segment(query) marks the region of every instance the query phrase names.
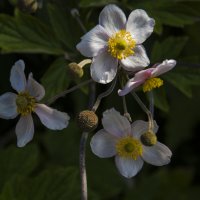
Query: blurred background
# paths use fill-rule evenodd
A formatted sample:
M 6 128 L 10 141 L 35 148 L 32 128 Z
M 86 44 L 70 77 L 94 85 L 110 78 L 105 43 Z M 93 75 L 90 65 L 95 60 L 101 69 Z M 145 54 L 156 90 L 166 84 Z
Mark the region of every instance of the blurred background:
M 46 90 L 46 95 L 42 102 L 46 102 L 52 97 L 64 90 L 89 79 L 89 66 L 84 67 L 84 75 L 81 79 L 73 78 L 69 73 L 67 67 L 70 62 L 80 62 L 83 58 L 75 47 L 84 33 L 76 19 L 72 15 L 72 10 L 76 8 L 85 27 L 88 31 L 97 24 L 99 14 L 103 7 L 110 3 L 115 3 L 128 15 L 133 10 L 139 8 L 146 10 L 149 16 L 156 20 L 155 31 L 144 44 L 152 65 L 165 59 L 176 59 L 178 63 L 174 69 L 162 77 L 165 85 L 153 91 L 155 103 L 155 118 L 160 127 L 158 133 L 158 139 L 169 147 L 173 153 L 172 161 L 169 165 L 162 167 L 157 167 L 146 164 L 137 176 L 129 180 L 122 177 L 118 172 L 112 159 L 101 159 L 92 154 L 89 144 L 90 138 L 95 132 L 91 133 L 88 143 L 86 157 L 88 180 L 89 200 L 179 200 L 199 199 L 200 193 L 200 142 L 199 130 L 200 126 L 200 19 L 200 0 L 117 0 L 113 1 L 107 0 L 25 0 L 18 2 L 14 0 L 0 0 L 0 95 L 12 90 L 9 80 L 11 67 L 19 59 L 23 59 L 26 64 L 26 74 L 33 72 L 34 78 L 43 84 Z M 10 120 L 0 119 L 0 200 L 64 200 L 68 199 L 73 200 L 80 199 L 79 157 L 79 144 L 81 132 L 77 126 L 75 119 L 78 112 L 87 108 L 89 97 L 88 87 L 86 86 L 54 102 L 51 106 L 68 113 L 71 118 L 69 127 L 61 131 L 50 131 L 41 124 L 38 118 L 34 115 L 35 131 L 34 139 L 25 148 L 17 148 L 16 143 L 15 126 L 18 119 Z M 122 100 L 117 94 L 118 85 L 111 95 L 103 100 L 97 112 L 100 120 L 104 110 L 114 107 L 123 114 Z M 132 97 L 128 94 L 127 99 L 128 110 L 133 120 L 141 119 L 146 120 L 146 116 Z M 109 86 L 96 84 L 97 95 L 106 90 Z M 138 89 L 138 94 L 146 105 L 150 104 L 147 97 Z M 101 122 L 96 130 L 102 128 Z

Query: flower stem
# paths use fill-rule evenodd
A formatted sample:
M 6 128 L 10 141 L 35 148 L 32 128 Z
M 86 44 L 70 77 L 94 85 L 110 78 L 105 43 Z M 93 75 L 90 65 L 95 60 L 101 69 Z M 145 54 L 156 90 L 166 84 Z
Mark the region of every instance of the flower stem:
M 111 94 L 116 84 L 117 80 L 117 76 L 116 76 L 112 83 L 112 85 L 108 88 L 109 89 L 99 95 L 97 98 L 97 99 L 92 109 L 92 111 L 96 112 L 96 111 L 98 108 L 102 99 L 106 97 Z
M 151 113 L 152 117 L 154 117 L 154 98 L 153 91 L 149 91 L 151 92 L 148 92 L 149 100 L 149 109 Z
M 50 105 L 51 104 L 58 99 L 58 98 L 63 97 L 67 94 L 76 90 L 84 86 L 85 85 L 89 84 L 90 83 L 94 81 L 91 79 L 90 79 L 77 85 L 72 87 L 73 88 L 71 88 L 60 93 L 56 95 L 50 99 L 48 100 L 47 105 Z
M 87 188 L 87 182 L 86 165 L 85 159 L 86 155 L 85 153 L 86 149 L 86 145 L 89 132 L 83 132 L 81 137 L 80 144 L 79 161 L 80 167 L 81 183 L 81 200 L 86 200 L 88 199 Z
M 135 92 L 132 91 L 131 93 L 132 95 L 143 110 L 147 115 L 148 116 L 149 126 L 149 131 L 153 130 L 153 126 L 154 122 L 153 123 L 153 118 L 152 114 L 144 104 Z
M 131 123 L 132 121 L 131 117 L 127 109 L 127 106 L 125 96 L 122 96 L 123 103 L 124 115 Z

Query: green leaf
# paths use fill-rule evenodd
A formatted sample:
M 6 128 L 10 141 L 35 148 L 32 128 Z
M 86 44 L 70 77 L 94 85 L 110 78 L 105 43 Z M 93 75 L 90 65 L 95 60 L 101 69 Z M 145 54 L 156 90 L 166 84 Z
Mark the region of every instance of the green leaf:
M 99 0 L 98 2 L 95 0 L 80 0 L 79 6 L 82 7 L 97 7 L 106 5 L 110 3 L 117 3 L 117 0 Z
M 41 80 L 42 83 L 45 88 L 46 94 L 44 99 L 42 100 L 45 101 L 68 88 L 69 80 L 66 67 L 67 63 L 64 57 L 59 57 L 61 58 L 56 59 L 49 68 L 44 75 Z
M 59 200 L 64 200 L 68 199 L 79 200 L 80 198 L 80 192 L 79 183 L 78 170 L 74 168 L 69 167 L 67 168 L 58 168 L 44 171 L 36 177 L 32 178 L 26 178 L 22 176 L 16 176 L 11 179 L 13 180 L 8 181 L 2 191 L 0 196 L 0 200 L 9 200 L 13 199 L 18 200 L 28 200 L 26 199 L 33 200 L 57 200 L 59 197 Z
M 53 30 L 58 39 L 67 47 L 70 48 L 74 48 L 75 44 L 75 42 L 71 42 L 74 40 L 74 33 L 72 32 L 73 30 L 71 29 L 72 25 L 72 23 L 70 24 L 69 22 L 71 17 L 73 19 L 71 15 L 70 15 L 61 8 L 58 7 L 52 4 L 48 4 L 47 9 L 48 7 L 48 12 L 51 24 L 53 28 Z M 72 21 L 75 23 L 76 23 L 76 21 Z
M 37 167 L 39 160 L 39 152 L 37 147 L 32 145 L 29 145 L 23 148 L 11 147 L 0 151 L 0 157 L 1 163 L 0 167 L 1 175 L 0 188 L 1 188 L 5 181 L 9 180 L 12 177 L 17 174 L 27 175 L 33 172 L 33 170 Z
M 60 45 L 59 41 L 57 41 L 54 34 L 48 26 L 43 23 L 37 18 L 27 14 L 22 13 L 17 9 L 14 17 L 8 16 L 10 15 L 0 14 L 0 47 L 4 53 L 14 52 L 21 53 L 43 53 L 59 55 L 60 54 L 64 54 L 64 51 Z
M 175 59 L 180 56 L 181 52 L 186 44 L 187 40 L 187 37 L 170 37 L 161 42 L 155 42 L 155 43 L 152 50 L 151 57 L 151 62 L 154 63 L 160 61 L 161 61 L 167 58 L 170 59 Z M 162 48 L 162 52 L 161 50 Z

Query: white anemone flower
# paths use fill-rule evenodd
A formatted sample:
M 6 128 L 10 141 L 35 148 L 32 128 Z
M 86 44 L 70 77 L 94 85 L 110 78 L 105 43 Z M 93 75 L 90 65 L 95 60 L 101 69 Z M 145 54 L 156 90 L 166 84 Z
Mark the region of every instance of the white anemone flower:
M 9 92 L 5 93 L 0 96 L 0 118 L 7 119 L 13 119 L 19 115 L 21 115 L 19 120 L 16 126 L 17 144 L 18 147 L 22 147 L 32 140 L 34 133 L 34 126 L 32 116 L 32 112 L 36 113 L 40 119 L 43 125 L 50 129 L 55 130 L 60 130 L 68 126 L 69 117 L 67 113 L 61 112 L 55 109 L 53 109 L 43 104 L 36 103 L 44 97 L 45 91 L 42 85 L 41 85 L 33 79 L 32 73 L 30 73 L 27 81 L 24 73 L 25 65 L 23 61 L 19 59 L 14 65 L 11 70 L 10 79 L 11 85 L 13 89 L 17 91 L 17 94 Z
M 94 154 L 101 158 L 106 158 L 110 157 L 115 156 L 115 162 L 118 169 L 121 174 L 126 178 L 130 178 L 136 175 L 141 169 L 145 160 L 148 163 L 156 166 L 160 166 L 168 164 L 172 155 L 172 154 L 169 148 L 163 144 L 157 141 L 156 133 L 158 129 L 156 122 L 154 122 L 154 126 L 153 130 L 149 131 L 148 128 L 148 122 L 138 120 L 131 124 L 127 119 L 114 109 L 111 109 L 104 112 L 102 122 L 104 129 L 99 130 L 92 138 L 90 145 L 92 150 Z
M 145 69 L 147 70 L 142 70 L 138 72 L 134 75 L 134 77 L 129 80 L 128 81 L 122 90 L 118 90 L 118 92 L 119 96 L 123 96 L 127 94 L 141 85 L 143 85 L 143 90 L 144 92 L 148 92 L 163 85 L 163 80 L 157 77 L 167 72 L 175 67 L 176 63 L 176 61 L 172 59 L 169 60 L 164 60 L 162 63 L 158 64 L 157 64 L 151 68 Z
M 81 54 L 87 57 L 94 57 L 91 66 L 91 75 L 94 81 L 104 84 L 108 83 L 112 81 L 116 75 L 119 62 L 125 70 L 130 71 L 136 71 L 149 65 L 149 60 L 147 56 L 144 48 L 141 44 L 150 36 L 153 30 L 155 23 L 154 19 L 150 18 L 144 10 L 139 9 L 132 11 L 127 20 L 124 12 L 120 8 L 112 4 L 105 7 L 101 12 L 99 16 L 99 24 L 87 33 L 81 38 L 81 42 L 77 45 L 77 49 L 81 52 Z

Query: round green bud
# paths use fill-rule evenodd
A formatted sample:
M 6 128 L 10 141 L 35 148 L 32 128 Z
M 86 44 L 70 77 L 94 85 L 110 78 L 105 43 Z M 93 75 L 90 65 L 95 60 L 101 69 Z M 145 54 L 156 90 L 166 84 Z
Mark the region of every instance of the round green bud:
M 140 138 L 142 143 L 146 146 L 152 146 L 156 144 L 157 140 L 157 139 L 156 135 L 152 132 L 151 133 L 150 131 L 145 133 L 140 137 L 142 138 Z
M 97 127 L 98 123 L 98 118 L 96 114 L 92 111 L 88 110 L 83 110 L 85 111 L 82 111 L 78 114 L 77 119 L 78 127 L 79 125 L 80 129 L 84 131 L 84 132 L 88 132 L 92 131 Z
M 83 70 L 77 63 L 73 62 L 69 64 L 68 63 L 68 68 L 67 68 L 70 74 L 71 75 L 75 78 L 80 78 L 84 75 L 84 71 Z

